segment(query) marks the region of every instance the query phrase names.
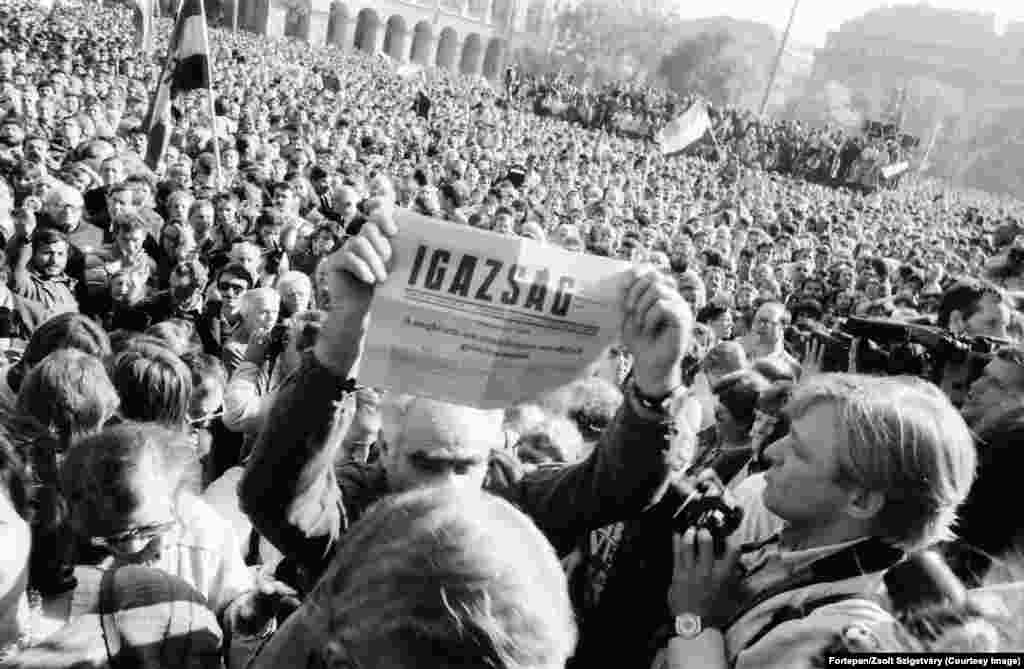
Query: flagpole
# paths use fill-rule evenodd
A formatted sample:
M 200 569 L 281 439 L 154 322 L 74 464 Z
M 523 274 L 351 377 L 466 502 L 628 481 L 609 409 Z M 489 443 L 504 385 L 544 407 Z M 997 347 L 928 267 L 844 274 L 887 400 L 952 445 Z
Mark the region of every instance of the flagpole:
M 781 40 L 779 48 L 774 61 L 770 76 L 765 89 L 759 110 L 759 116 L 764 116 L 769 97 L 777 75 L 782 56 L 783 56 L 789 37 L 795 16 L 800 0 L 794 0 L 789 17 L 787 25 Z
M 202 36 L 204 48 L 208 56 L 206 60 L 207 66 L 207 78 L 209 82 L 206 95 L 211 122 L 213 149 L 217 179 L 217 189 L 221 191 L 225 186 L 222 169 L 221 156 L 213 89 L 214 85 L 213 71 L 213 52 L 210 48 L 208 32 L 207 17 L 205 11 L 205 2 L 200 0 L 199 4 L 201 12 L 201 22 Z

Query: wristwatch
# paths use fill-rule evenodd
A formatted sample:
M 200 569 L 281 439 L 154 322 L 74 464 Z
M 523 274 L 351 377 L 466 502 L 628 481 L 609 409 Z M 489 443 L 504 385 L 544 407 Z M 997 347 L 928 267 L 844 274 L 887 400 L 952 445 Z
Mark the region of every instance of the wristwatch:
M 683 638 L 688 640 L 693 639 L 700 635 L 704 628 L 701 616 L 691 613 L 683 613 L 675 617 L 674 622 L 674 626 L 675 636 Z
M 667 623 L 659 627 L 655 634 L 654 641 L 656 648 L 663 648 L 674 638 L 681 638 L 687 640 L 691 640 L 699 636 L 705 629 L 702 617 L 693 613 L 682 613 L 674 617 Z

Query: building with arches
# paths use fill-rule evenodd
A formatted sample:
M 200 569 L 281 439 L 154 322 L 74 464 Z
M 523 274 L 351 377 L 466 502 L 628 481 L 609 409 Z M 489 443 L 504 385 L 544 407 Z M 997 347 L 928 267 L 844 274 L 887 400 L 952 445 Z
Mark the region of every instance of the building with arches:
M 517 48 L 546 48 L 553 38 L 554 20 L 560 0 L 223 0 L 224 21 L 230 25 L 235 11 L 233 3 L 238 2 L 237 23 L 239 28 L 270 36 L 283 36 L 304 39 L 315 45 L 330 45 L 343 50 L 357 49 L 372 54 L 385 54 L 397 62 L 439 67 L 469 75 L 481 75 L 490 79 L 499 78 Z

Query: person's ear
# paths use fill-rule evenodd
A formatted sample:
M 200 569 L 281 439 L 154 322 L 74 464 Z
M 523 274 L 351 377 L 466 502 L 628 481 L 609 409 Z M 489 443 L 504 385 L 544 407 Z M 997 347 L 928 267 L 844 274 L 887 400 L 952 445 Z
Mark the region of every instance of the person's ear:
M 846 509 L 848 515 L 859 520 L 868 520 L 878 515 L 884 506 L 886 501 L 885 494 L 879 491 L 875 491 L 858 488 L 851 492 Z

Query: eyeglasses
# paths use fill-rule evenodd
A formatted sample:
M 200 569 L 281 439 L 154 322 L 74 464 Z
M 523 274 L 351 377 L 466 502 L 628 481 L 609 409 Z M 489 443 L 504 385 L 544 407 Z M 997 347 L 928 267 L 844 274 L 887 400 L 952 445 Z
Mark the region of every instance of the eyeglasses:
M 124 549 L 132 544 L 137 544 L 147 543 L 152 540 L 167 533 L 176 525 L 176 521 L 172 520 L 161 523 L 156 523 L 142 526 L 104 537 L 92 537 L 89 542 L 94 546 L 122 552 L 129 552 Z
M 218 284 L 218 290 L 223 293 L 229 293 L 239 294 L 244 292 L 248 289 L 243 284 L 222 282 Z

